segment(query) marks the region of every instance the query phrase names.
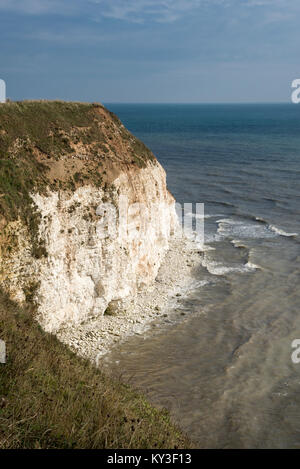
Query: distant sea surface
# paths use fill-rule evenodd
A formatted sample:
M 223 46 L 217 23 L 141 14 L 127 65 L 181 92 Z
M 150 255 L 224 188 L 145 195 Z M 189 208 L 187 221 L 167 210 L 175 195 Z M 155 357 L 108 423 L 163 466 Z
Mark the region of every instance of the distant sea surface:
M 178 298 L 173 310 L 184 312 L 181 320 L 172 321 L 172 314 L 152 328 L 155 332 L 131 339 L 116 349 L 108 358 L 114 369 L 136 386 L 144 390 L 153 402 L 169 408 L 174 418 L 201 448 L 300 448 L 300 365 L 292 362 L 292 341 L 300 338 L 300 106 L 290 104 L 212 105 L 156 105 L 107 104 L 108 108 L 117 114 L 127 128 L 150 148 L 166 170 L 168 186 L 179 203 L 203 202 L 205 206 L 205 244 L 212 249 L 205 252 L 202 266 L 197 273 L 200 285 L 185 298 Z

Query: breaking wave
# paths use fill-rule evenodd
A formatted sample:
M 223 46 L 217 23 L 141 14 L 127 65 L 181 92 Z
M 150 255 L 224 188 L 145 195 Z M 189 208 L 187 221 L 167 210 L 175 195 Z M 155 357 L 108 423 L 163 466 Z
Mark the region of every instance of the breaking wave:
M 259 266 L 250 262 L 245 263 L 247 264 L 239 265 L 227 265 L 220 262 L 213 261 L 209 259 L 205 256 L 203 260 L 202 261 L 202 266 L 207 268 L 206 269 L 213 275 L 222 275 L 232 273 L 245 273 L 255 271 L 255 270 L 260 268 Z
M 290 233 L 286 232 L 283 230 L 273 225 L 268 225 L 269 227 L 269 229 L 278 234 L 281 236 L 288 237 L 297 237 L 298 235 L 298 233 Z

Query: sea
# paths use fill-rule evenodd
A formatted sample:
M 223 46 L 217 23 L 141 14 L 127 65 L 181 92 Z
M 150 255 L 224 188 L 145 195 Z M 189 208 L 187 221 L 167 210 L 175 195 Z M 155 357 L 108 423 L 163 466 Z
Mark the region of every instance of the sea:
M 126 127 L 149 147 L 166 170 L 168 187 L 179 203 L 204 203 L 205 252 L 195 276 L 199 281 L 186 296 L 175 298 L 167 316 L 153 324 L 147 333 L 133 337 L 113 350 L 106 358 L 106 364 L 125 381 L 143 391 L 154 405 L 168 409 L 174 419 L 199 448 L 300 448 L 300 367 L 295 340 L 300 338 L 300 105 L 286 104 L 108 104 L 107 108 L 117 114 Z

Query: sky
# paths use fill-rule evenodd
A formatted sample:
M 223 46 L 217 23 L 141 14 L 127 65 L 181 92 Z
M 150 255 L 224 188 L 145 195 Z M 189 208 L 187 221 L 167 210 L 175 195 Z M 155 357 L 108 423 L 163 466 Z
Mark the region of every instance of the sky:
M 273 102 L 290 102 L 292 80 L 300 77 L 300 0 L 0 0 L 0 79 L 6 80 L 7 96 L 13 99 L 58 99 L 82 101 L 155 103 L 160 102 L 178 103 Z

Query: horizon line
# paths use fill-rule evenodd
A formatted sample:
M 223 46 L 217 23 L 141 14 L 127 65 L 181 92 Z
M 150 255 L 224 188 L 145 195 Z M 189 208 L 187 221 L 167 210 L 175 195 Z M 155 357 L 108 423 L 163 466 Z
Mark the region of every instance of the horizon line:
M 269 105 L 280 104 L 295 104 L 288 100 L 286 101 L 257 101 L 249 102 L 251 101 L 239 102 L 232 102 L 228 101 L 224 102 L 175 102 L 168 101 L 164 102 L 147 102 L 125 101 L 100 101 L 104 104 L 121 104 L 148 105 L 186 105 L 243 105 L 247 104 L 249 105 L 262 104 L 266 105 L 271 104 Z

